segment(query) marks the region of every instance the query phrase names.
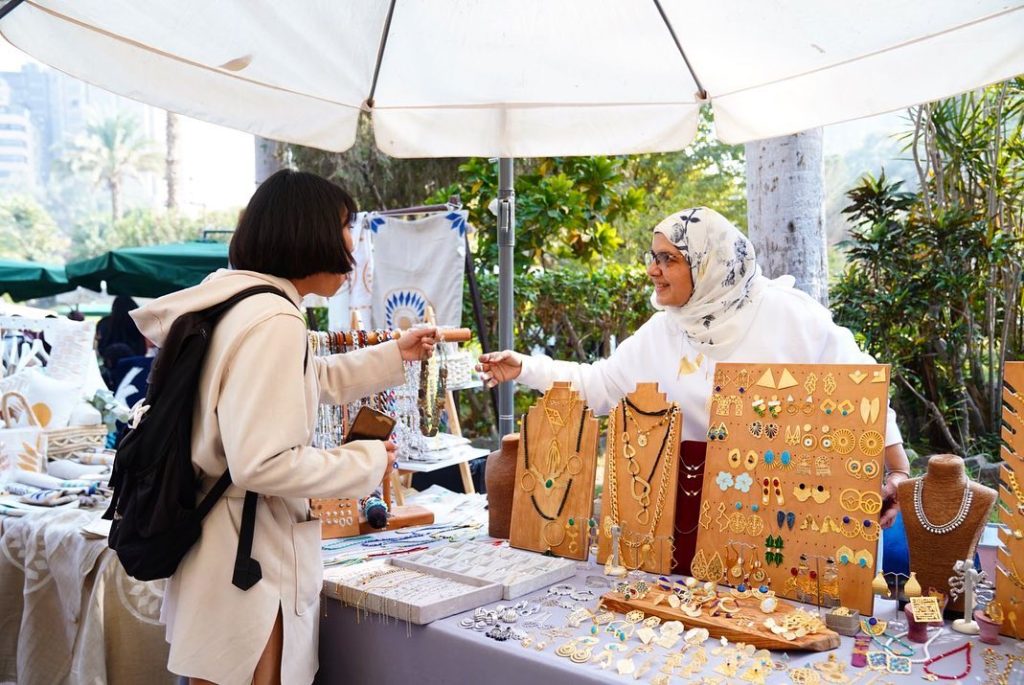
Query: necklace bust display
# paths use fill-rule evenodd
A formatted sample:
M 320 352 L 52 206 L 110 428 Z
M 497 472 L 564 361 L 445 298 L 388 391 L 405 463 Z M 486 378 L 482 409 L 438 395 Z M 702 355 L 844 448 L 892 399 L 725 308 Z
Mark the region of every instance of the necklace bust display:
M 954 455 L 934 455 L 929 460 L 925 476 L 904 481 L 897 487 L 909 549 L 910 567 L 923 587 L 932 587 L 945 594 L 949 593 L 948 581 L 957 560 L 972 558 L 990 512 L 996 501 L 996 492 L 969 479 L 962 459 Z M 955 611 L 963 611 L 963 597 L 946 608 Z

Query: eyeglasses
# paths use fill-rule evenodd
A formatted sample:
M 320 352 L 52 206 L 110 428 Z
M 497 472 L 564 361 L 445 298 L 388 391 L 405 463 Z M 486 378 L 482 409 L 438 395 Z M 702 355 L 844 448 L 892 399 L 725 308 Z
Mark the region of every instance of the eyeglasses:
M 649 250 L 642 253 L 642 258 L 646 267 L 650 267 L 653 263 L 657 263 L 659 268 L 664 268 L 679 261 L 681 257 L 667 252 L 657 252 Z

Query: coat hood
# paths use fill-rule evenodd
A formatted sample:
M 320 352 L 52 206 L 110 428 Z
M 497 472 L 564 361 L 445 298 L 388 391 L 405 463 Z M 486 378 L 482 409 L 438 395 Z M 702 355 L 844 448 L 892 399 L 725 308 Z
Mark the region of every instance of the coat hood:
M 199 285 L 167 295 L 131 312 L 132 317 L 142 334 L 159 347 L 163 346 L 164 341 L 174 321 L 181 315 L 211 307 L 249 288 L 262 285 L 271 285 L 282 290 L 298 308 L 302 299 L 294 285 L 289 280 L 252 271 L 221 269 L 211 274 Z

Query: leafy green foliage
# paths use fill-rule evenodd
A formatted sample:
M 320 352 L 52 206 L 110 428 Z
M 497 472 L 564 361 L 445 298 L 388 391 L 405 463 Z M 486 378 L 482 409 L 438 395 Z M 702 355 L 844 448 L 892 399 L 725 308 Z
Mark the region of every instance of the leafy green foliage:
M 832 291 L 835 319 L 854 330 L 868 351 L 894 364 L 895 398 L 905 438 L 924 444 L 928 452 L 950 450 L 963 454 L 981 452 L 997 458 L 1000 428 L 1002 379 L 1005 360 L 1024 356 L 1024 295 L 1021 288 L 1021 265 L 1024 260 L 1024 229 L 1021 215 L 1024 198 L 1024 79 L 1015 79 L 980 91 L 911 110 L 913 129 L 904 137 L 916 161 L 923 190 L 915 193 L 903 191 L 902 183 L 869 176 L 848 193 L 850 204 L 845 211 L 855 226 L 845 246 L 849 266 Z
M 127 212 L 121 219 L 111 222 L 108 216 L 93 215 L 76 223 L 72 230 L 72 244 L 69 260 L 74 260 L 93 257 L 115 248 L 152 245 L 195 240 L 201 237 L 201 233 L 204 228 L 222 229 L 233 228 L 237 221 L 237 211 L 229 210 L 213 213 L 201 218 L 189 217 L 170 210 L 135 209 Z
M 34 261 L 45 263 L 59 263 L 68 245 L 68 240 L 60 231 L 54 220 L 38 202 L 28 195 L 15 194 L 6 196 L 0 199 L 0 257 L 9 259 Z

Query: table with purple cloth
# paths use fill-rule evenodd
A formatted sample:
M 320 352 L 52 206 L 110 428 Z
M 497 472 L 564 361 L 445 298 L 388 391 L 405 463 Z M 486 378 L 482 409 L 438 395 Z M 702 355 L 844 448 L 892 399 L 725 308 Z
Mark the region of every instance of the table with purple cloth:
M 618 675 L 614 665 L 604 671 L 594 663 L 578 664 L 555 655 L 555 648 L 572 638 L 552 638 L 543 652 L 511 640 L 498 642 L 477 631 L 459 626 L 462 619 L 473 615 L 472 611 L 419 626 L 390 618 L 361 614 L 329 595 L 331 589 L 326 585 L 321 607 L 320 668 L 316 683 L 415 683 L 419 685 L 470 683 L 489 685 L 555 685 L 561 683 L 615 683 L 636 682 L 632 676 Z M 924 682 L 923 664 L 915 662 L 911 675 L 903 676 L 850 667 L 854 638 L 842 637 L 840 647 L 827 653 L 773 652 L 772 657 L 790 668 L 809 667 L 834 655 L 837 661 L 847 665 L 845 673 L 852 683 L 882 685 L 889 683 L 901 685 Z M 988 646 L 951 630 L 948 622 L 929 647 L 929 656 L 938 656 L 963 644 L 968 638 L 972 643 L 972 670 L 960 683 L 986 683 L 983 650 Z M 711 654 L 719 641 L 712 639 L 706 643 L 709 661 L 702 671 L 688 680 L 675 674 L 670 683 L 701 682 L 700 675 L 730 683 L 743 683 L 738 677 L 725 679 L 713 670 L 720 660 Z M 653 653 L 637 655 L 634 659 L 637 666 L 656 656 L 653 667 L 639 681 L 647 683 L 655 676 L 670 650 L 657 647 Z M 939 674 L 959 674 L 965 663 L 963 651 L 931 667 Z M 876 600 L 875 615 L 882 620 L 895 618 L 895 603 L 889 600 Z M 569 583 L 581 589 L 587 586 L 587 577 L 601 574 L 601 570 L 581 568 Z M 1023 644 L 1005 637 L 996 651 L 1024 656 Z M 554 606 L 549 625 L 563 627 L 569 610 Z M 792 683 L 787 671 L 775 671 L 767 677 L 768 684 Z M 500 602 L 509 606 L 523 599 L 535 602 L 547 598 L 544 589 L 517 599 Z M 1018 662 L 1010 674 L 1009 684 L 1024 682 L 1024 662 Z M 913 660 L 925 660 L 923 645 L 915 645 Z M 586 635 L 586 625 L 573 631 L 573 637 Z M 626 642 L 631 648 L 641 644 L 635 637 Z M 605 635 L 602 645 L 613 639 Z

